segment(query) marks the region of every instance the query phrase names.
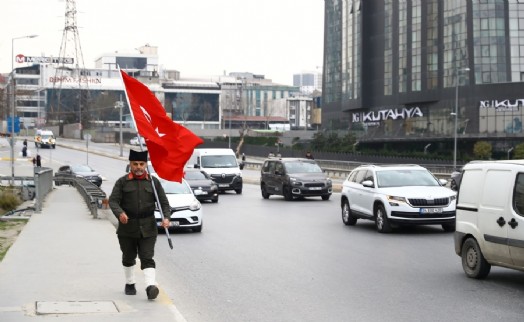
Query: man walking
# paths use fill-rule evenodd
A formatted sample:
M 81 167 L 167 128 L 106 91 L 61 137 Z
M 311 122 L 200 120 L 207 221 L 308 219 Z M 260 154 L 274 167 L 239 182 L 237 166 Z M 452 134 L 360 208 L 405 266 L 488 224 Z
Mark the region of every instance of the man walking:
M 125 295 L 136 295 L 134 274 L 137 254 L 140 259 L 141 267 L 144 273 L 147 298 L 151 300 L 158 296 L 159 290 L 156 284 L 154 249 L 158 232 L 154 215 L 156 198 L 152 186 L 153 182 L 157 193 L 159 203 L 165 217 L 162 222 L 162 226 L 167 228 L 169 224 L 169 219 L 171 212 L 168 200 L 158 179 L 146 173 L 148 151 L 141 152 L 130 150 L 129 158 L 130 164 L 130 172 L 117 180 L 109 198 L 109 206 L 119 222 L 117 233 L 121 251 L 126 281 L 125 290 Z

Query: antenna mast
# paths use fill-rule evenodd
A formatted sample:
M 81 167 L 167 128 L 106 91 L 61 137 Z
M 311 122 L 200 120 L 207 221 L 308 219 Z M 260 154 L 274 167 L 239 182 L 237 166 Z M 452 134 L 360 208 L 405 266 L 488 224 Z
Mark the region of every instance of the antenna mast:
M 81 44 L 77 24 L 76 0 L 65 0 L 66 4 L 65 15 L 65 24 L 60 49 L 58 63 L 55 67 L 55 77 L 53 81 L 53 97 L 56 104 L 51 104 L 50 108 L 53 119 L 60 127 L 66 123 L 78 123 L 80 132 L 88 122 L 86 115 L 87 115 L 88 107 L 87 103 L 89 94 L 87 78 L 88 74 L 85 67 Z

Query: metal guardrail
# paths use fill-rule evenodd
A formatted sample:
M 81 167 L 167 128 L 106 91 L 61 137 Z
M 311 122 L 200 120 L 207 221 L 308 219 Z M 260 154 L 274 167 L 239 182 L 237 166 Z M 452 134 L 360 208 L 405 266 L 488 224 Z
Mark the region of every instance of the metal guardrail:
M 15 176 L 14 178 L 10 176 L 4 176 L 0 177 L 1 184 L 4 185 L 4 181 L 6 181 L 6 185 L 11 185 L 13 183 L 12 187 L 20 192 L 23 200 L 35 200 L 35 212 L 40 212 L 42 208 L 43 200 L 52 189 L 53 185 L 53 172 L 51 168 L 43 167 L 34 167 L 34 176 Z
M 42 209 L 43 200 L 52 189 L 53 185 L 53 171 L 51 168 L 41 167 L 34 167 L 34 176 L 35 198 L 35 212 L 39 213 Z
M 345 180 L 351 171 L 357 167 L 366 163 L 351 161 L 317 160 L 315 160 L 324 171 L 330 178 L 335 179 Z M 452 171 L 452 167 L 447 166 L 435 165 L 430 165 L 418 164 L 429 170 L 435 176 L 440 179 L 449 179 L 451 175 Z M 245 167 L 254 170 L 260 170 L 263 163 L 263 159 L 255 159 L 257 160 L 243 161 Z
M 70 183 L 74 185 L 77 189 L 84 199 L 94 219 L 98 218 L 98 208 L 102 207 L 103 200 L 106 199 L 106 193 L 102 190 L 96 185 L 88 181 L 84 178 L 80 177 L 72 178 L 71 179 Z

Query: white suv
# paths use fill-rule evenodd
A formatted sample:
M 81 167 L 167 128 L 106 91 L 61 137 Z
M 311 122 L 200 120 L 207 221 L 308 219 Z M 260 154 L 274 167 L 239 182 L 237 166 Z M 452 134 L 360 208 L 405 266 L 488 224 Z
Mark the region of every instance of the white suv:
M 424 167 L 416 165 L 363 165 L 353 170 L 343 184 L 341 199 L 342 219 L 345 225 L 355 225 L 358 219 L 367 219 L 375 221 L 377 230 L 382 233 L 390 232 L 395 226 L 404 225 L 421 225 L 440 224 L 445 231 L 454 231 L 455 225 L 456 192 L 446 187 L 447 179 L 438 179 Z

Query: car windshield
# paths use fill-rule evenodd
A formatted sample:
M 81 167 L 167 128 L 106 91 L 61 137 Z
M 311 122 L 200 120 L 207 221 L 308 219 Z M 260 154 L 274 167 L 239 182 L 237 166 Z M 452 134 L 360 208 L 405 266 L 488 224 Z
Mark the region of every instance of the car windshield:
M 286 161 L 285 166 L 287 173 L 291 174 L 300 173 L 321 173 L 323 172 L 319 165 L 313 162 L 307 162 L 297 161 L 295 162 L 287 162 Z
M 194 180 L 202 180 L 206 179 L 206 177 L 202 172 L 198 171 L 189 171 L 185 173 L 185 179 Z
M 237 163 L 236 159 L 234 155 L 214 155 L 212 156 L 202 156 L 201 160 L 202 166 L 202 167 L 207 168 L 234 168 L 238 166 Z
M 378 171 L 376 172 L 377 178 L 377 186 L 383 188 L 392 187 L 415 186 L 440 186 L 439 182 L 438 182 L 430 172 L 426 170 L 414 170 L 406 169 L 404 170 L 394 170 Z
M 185 181 L 181 183 L 172 181 L 168 181 L 160 178 L 159 179 L 164 190 L 166 194 L 192 194 L 192 191 Z
M 73 172 L 93 172 L 94 170 L 88 166 L 86 165 L 72 165 L 71 168 Z

